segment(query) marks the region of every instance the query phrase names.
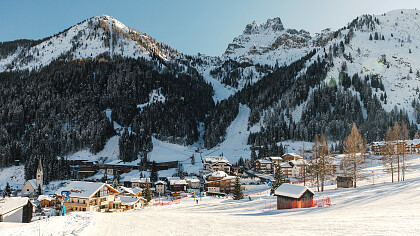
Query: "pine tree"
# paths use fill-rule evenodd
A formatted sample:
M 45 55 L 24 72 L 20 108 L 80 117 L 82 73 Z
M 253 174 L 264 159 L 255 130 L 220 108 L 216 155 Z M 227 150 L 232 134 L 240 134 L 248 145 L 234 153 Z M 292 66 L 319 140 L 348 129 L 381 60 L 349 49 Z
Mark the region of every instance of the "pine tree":
M 149 184 L 147 177 L 146 179 L 146 186 L 144 191 L 144 195 L 146 200 L 146 206 L 152 199 L 152 195 Z
M 150 177 L 150 179 L 152 183 L 156 182 L 158 179 L 158 173 L 156 163 L 154 160 L 152 163 L 152 165 Z
M 10 196 L 11 194 L 11 188 L 8 182 L 7 183 L 5 190 L 5 194 L 6 196 Z
M 233 199 L 235 200 L 239 200 L 243 199 L 243 194 L 241 185 L 239 176 L 237 174 L 234 186 L 233 195 Z
M 274 175 L 274 179 L 272 183 L 271 189 L 271 193 L 274 194 L 275 190 L 284 183 L 285 183 L 285 179 L 282 170 L 281 165 L 277 165 L 277 168 Z
M 38 185 L 37 192 L 37 194 L 38 196 L 42 194 L 42 192 L 41 185 Z

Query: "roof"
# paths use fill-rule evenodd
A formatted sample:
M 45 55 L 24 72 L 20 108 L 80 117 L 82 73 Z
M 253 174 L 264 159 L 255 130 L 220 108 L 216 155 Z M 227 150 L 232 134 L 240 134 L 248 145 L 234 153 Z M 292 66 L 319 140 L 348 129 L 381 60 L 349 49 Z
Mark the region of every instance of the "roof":
M 46 195 L 39 195 L 37 200 L 39 201 L 48 200 L 46 201 L 51 201 L 52 200 L 52 196 Z
M 28 181 L 34 189 L 37 189 L 36 180 L 37 179 L 32 179 L 28 180 Z
M 303 157 L 298 154 L 294 153 L 287 153 L 283 155 L 282 156 L 282 157 L 290 155 L 291 156 L 296 157 L 294 158 L 299 158 L 299 159 Z
M 412 139 L 414 140 L 409 140 L 407 143 L 407 145 L 416 145 L 420 144 L 420 139 Z
M 193 177 L 186 177 L 185 180 L 193 183 L 194 182 L 200 182 L 200 180 L 195 176 L 191 176 Z
M 311 193 L 315 194 L 315 192 L 309 188 L 305 186 L 299 185 L 290 184 L 284 183 L 277 188 L 274 195 L 279 196 L 283 196 L 293 198 L 300 198 L 308 189 Z
M 162 184 L 166 185 L 166 182 L 160 180 L 156 182 L 155 181 L 155 185 Z
M 139 183 L 146 183 L 146 179 L 150 184 L 150 178 L 145 178 L 131 177 L 127 177 L 122 181 L 124 182 Z
M 226 172 L 222 171 L 215 171 L 217 172 L 213 172 L 211 175 L 211 177 L 224 177 L 228 176 Z
M 136 203 L 141 200 L 145 200 L 143 198 L 128 196 L 119 196 L 120 200 L 122 205 L 132 205 Z
M 124 192 L 135 195 L 135 194 L 131 188 L 129 188 L 122 186 L 118 186 L 117 189 L 120 193 L 123 192 Z
M 269 157 L 269 159 L 271 159 L 273 161 L 281 161 L 284 159 L 281 157 Z
M 262 159 L 258 159 L 257 161 L 262 164 L 271 164 L 272 162 L 270 160 Z
M 205 157 L 204 161 L 207 163 L 215 164 L 216 163 L 223 163 L 221 162 L 227 163 L 229 164 L 230 162 L 225 158 L 227 157 L 221 156 L 209 156 Z
M 143 191 L 143 189 L 142 188 L 134 187 L 136 188 L 132 188 L 132 191 L 136 194 Z
M 0 215 L 4 215 L 11 211 L 16 210 L 14 209 L 20 208 L 24 206 L 28 203 L 29 199 L 28 197 L 8 197 L 0 199 Z
M 70 191 L 70 197 L 86 198 L 90 198 L 91 197 L 99 190 L 104 186 L 108 187 L 111 192 L 118 193 L 118 191 L 106 183 L 96 182 L 73 181 L 72 181 L 66 186 L 59 189 L 55 192 L 55 194 L 61 196 L 61 192 L 64 191 Z
M 170 181 L 170 185 L 187 185 L 187 184 L 186 180 L 178 179 L 180 180 L 170 180 L 169 183 Z

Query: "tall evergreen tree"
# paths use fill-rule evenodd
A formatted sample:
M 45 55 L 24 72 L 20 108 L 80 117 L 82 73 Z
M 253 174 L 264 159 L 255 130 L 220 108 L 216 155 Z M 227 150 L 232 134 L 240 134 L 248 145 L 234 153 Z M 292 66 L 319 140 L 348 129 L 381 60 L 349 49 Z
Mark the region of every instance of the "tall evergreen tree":
M 146 206 L 152 199 L 152 193 L 150 189 L 149 183 L 147 177 L 146 179 L 146 186 L 144 190 L 144 193 L 143 194 L 146 200 Z
M 235 200 L 239 200 L 243 199 L 243 194 L 241 185 L 239 176 L 237 174 L 234 186 L 233 195 L 233 199 Z
M 275 190 L 284 183 L 285 183 L 285 180 L 281 166 L 282 165 L 277 165 L 277 167 L 274 174 L 274 179 L 271 186 L 271 193 L 274 194 Z

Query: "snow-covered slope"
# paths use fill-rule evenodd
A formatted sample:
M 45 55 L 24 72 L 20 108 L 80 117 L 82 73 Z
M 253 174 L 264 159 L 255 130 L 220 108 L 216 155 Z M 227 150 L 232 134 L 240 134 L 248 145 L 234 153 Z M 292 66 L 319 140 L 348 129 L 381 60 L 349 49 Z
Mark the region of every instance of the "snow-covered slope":
M 331 68 L 326 80 L 333 78 L 338 81 L 339 74 L 342 70 L 342 65 L 344 62 L 347 66 L 346 72 L 351 76 L 356 73 L 363 77 L 366 75 L 376 75 L 382 80 L 385 90 L 384 92 L 375 90 L 374 94 L 379 97 L 385 92 L 388 98 L 386 103 L 382 100 L 382 104 L 386 111 L 390 111 L 396 106 L 401 109 L 402 108 L 409 112 L 410 118 L 414 121 L 414 112 L 411 106 L 411 101 L 419 96 L 418 88 L 420 79 L 420 74 L 416 73 L 420 70 L 420 58 L 418 57 L 420 42 L 419 28 L 420 28 L 420 10 L 404 9 L 406 10 L 395 10 L 382 15 L 366 16 L 359 17 L 355 20 L 356 24 L 351 24 L 340 32 L 337 37 L 328 43 L 325 49 L 327 53 L 334 44 L 338 45 L 342 41 L 350 34 L 351 35 L 349 42 L 345 47 L 344 54 L 339 54 L 332 60 L 335 65 Z M 324 54 L 323 50 L 318 55 Z M 370 24 L 364 22 L 374 22 Z
M 47 65 L 52 61 L 58 58 L 69 59 L 77 59 L 90 57 L 93 58 L 106 52 L 111 58 L 115 55 L 138 58 L 136 57 L 142 57 L 151 58 L 152 53 L 166 60 L 175 57 L 178 53 L 177 51 L 164 44 L 156 42 L 156 40 L 149 36 L 126 26 L 111 16 L 103 15 L 98 15 L 73 26 L 66 30 L 52 37 L 47 38 L 37 45 L 30 47 L 20 47 L 12 54 L 0 60 L 0 71 L 21 69 L 33 69 Z

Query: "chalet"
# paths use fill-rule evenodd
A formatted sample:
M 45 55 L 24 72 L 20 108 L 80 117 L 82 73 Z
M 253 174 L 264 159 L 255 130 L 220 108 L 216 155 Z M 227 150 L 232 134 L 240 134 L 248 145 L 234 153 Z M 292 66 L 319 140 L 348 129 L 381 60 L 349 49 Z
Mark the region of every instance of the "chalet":
M 187 182 L 189 188 L 194 189 L 198 189 L 200 186 L 200 181 L 196 176 L 192 176 L 190 177 L 186 177 L 185 179 Z
M 146 201 L 145 199 L 141 197 L 125 196 L 120 196 L 121 205 L 124 211 L 135 209 L 139 209 L 143 207 Z
M 307 187 L 306 186 L 296 185 L 284 183 L 276 189 L 274 194 L 277 198 L 277 209 L 281 209 L 302 208 L 308 208 L 313 207 L 313 196 L 315 195 L 314 191 Z
M 42 208 L 48 207 L 52 207 L 55 206 L 56 203 L 55 198 L 51 197 L 53 196 L 45 195 L 39 195 L 37 199 L 39 203 Z
M 230 193 L 233 189 L 234 188 L 235 176 L 231 176 L 227 175 L 224 171 L 218 171 L 212 173 L 205 178 L 205 188 L 208 192 L 213 193 L 221 193 L 219 192 L 226 193 Z
M 274 157 L 268 157 L 268 158 L 273 164 L 273 168 L 278 167 L 276 166 L 280 165 L 283 160 L 283 159 L 282 157 L 278 157 L 272 156 Z
M 420 151 L 420 139 L 415 139 L 407 141 L 406 146 L 406 153 L 414 154 L 418 154 Z
M 203 166 L 204 170 L 217 171 L 223 171 L 229 173 L 230 173 L 231 169 L 231 165 L 229 161 L 223 156 L 207 156 L 203 161 Z
M 272 173 L 273 169 L 273 164 L 271 160 L 263 159 L 257 159 L 255 162 L 255 169 L 257 172 L 264 173 Z
M 0 199 L 0 222 L 8 222 L 25 223 L 29 223 L 31 222 L 34 206 L 31 202 L 28 197 L 8 197 Z
M 352 188 L 353 186 L 353 177 L 337 176 L 337 188 Z
M 70 200 L 64 202 L 65 208 L 67 212 L 74 211 L 88 211 L 111 212 L 115 212 L 122 211 L 121 205 L 121 201 L 117 195 L 119 192 L 111 186 L 105 183 L 93 182 L 73 181 L 66 186 L 59 189 L 54 193 L 59 199 L 63 199 L 62 193 L 65 192 L 71 193 L 69 194 Z
M 300 159 L 303 159 L 303 157 L 295 153 L 287 153 L 283 155 L 282 156 L 281 158 L 286 162 L 291 161 L 293 161 L 291 160 L 296 161 Z
M 168 177 L 168 189 L 173 192 L 187 191 L 188 184 L 187 181 L 182 179 L 178 177 Z
M 126 177 L 123 181 L 123 183 L 124 187 L 135 188 L 135 187 L 144 188 L 146 187 L 146 182 L 148 186 L 149 184 L 149 188 L 151 188 L 152 187 L 152 183 L 150 182 L 150 178 L 142 178 L 130 177 Z
M 166 190 L 166 184 L 167 186 L 166 182 L 160 180 L 156 182 L 155 183 L 155 190 L 157 194 L 165 194 Z

